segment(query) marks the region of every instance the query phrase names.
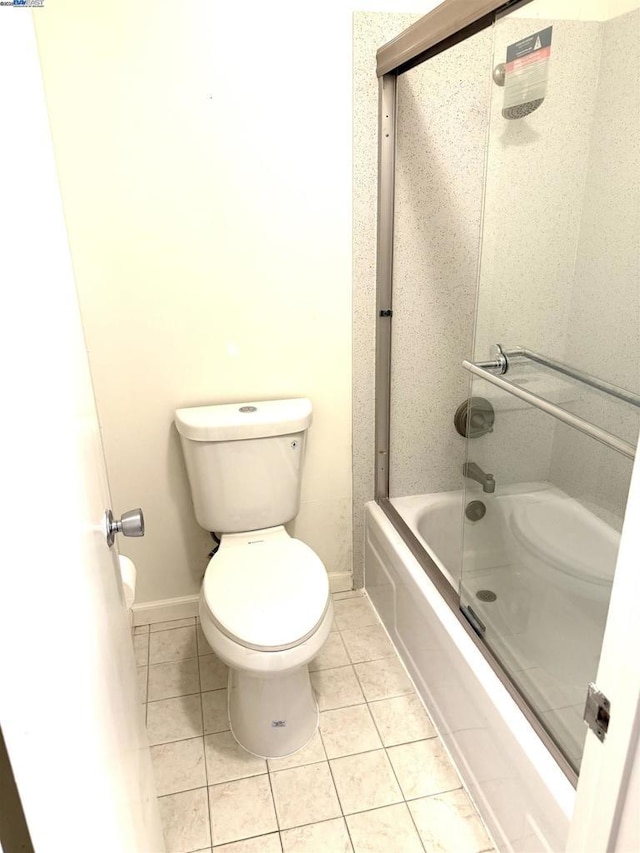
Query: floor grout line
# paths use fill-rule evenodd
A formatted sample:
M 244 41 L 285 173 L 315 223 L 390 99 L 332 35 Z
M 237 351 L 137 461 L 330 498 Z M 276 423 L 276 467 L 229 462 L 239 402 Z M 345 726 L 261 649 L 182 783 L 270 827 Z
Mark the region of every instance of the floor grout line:
M 326 756 L 327 754 L 327 761 L 332 781 L 340 809 L 342 819 L 348 835 L 352 850 L 356 850 L 355 849 L 344 811 L 344 810 L 333 772 L 331 761 L 328 757 L 325 744 L 320 729 L 320 724 L 319 726 L 320 737 Z
M 200 662 L 200 656 L 197 657 L 198 681 L 200 688 L 199 696 L 200 698 L 200 708 L 202 728 L 202 744 L 205 773 L 205 779 L 207 787 L 206 797 L 207 805 L 207 810 L 209 837 L 211 846 L 213 847 L 213 830 L 209 792 L 209 778 L 208 765 L 206 753 L 204 710 L 202 698 Z M 196 639 L 196 649 L 197 647 L 197 637 Z

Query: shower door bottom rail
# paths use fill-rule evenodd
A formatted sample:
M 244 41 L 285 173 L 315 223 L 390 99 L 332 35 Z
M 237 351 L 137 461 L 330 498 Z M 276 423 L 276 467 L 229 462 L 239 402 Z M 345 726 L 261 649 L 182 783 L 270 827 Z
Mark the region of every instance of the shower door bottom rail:
M 469 372 L 485 380 L 491 384 L 541 410 L 569 426 L 593 438 L 603 444 L 633 460 L 637 449 L 630 443 L 614 435 L 594 424 L 567 411 L 534 393 L 521 388 L 470 361 L 464 360 L 461 365 Z

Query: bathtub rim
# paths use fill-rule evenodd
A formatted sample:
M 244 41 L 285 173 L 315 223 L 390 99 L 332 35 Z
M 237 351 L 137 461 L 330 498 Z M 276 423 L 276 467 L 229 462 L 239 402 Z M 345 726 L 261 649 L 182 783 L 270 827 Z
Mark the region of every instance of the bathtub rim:
M 505 689 L 545 748 L 569 782 L 575 791 L 578 781 L 578 775 L 555 742 L 544 727 L 507 673 L 488 647 L 483 643 L 461 611 L 459 593 L 450 583 L 414 533 L 388 498 L 379 498 L 368 503 L 373 507 L 379 507 L 389 521 L 404 544 L 408 548 L 428 579 L 435 588 L 484 660 Z

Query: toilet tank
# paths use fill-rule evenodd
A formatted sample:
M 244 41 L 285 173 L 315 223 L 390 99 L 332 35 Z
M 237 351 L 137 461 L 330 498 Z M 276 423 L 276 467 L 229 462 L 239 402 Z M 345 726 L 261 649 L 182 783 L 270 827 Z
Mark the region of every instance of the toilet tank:
M 306 431 L 311 424 L 312 408 L 309 398 L 297 398 L 284 400 L 217 405 L 177 409 L 174 420 L 180 436 L 196 517 L 201 527 L 219 534 L 249 531 L 283 524 L 294 518 L 299 511 L 302 467 L 306 441 Z

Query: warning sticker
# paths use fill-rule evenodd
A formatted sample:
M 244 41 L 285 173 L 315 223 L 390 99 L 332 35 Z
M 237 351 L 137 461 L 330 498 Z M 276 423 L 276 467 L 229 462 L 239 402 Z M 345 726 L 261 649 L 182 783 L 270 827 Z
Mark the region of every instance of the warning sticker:
M 551 51 L 552 25 L 508 46 L 505 67 L 505 82 L 504 103 L 502 113 L 505 118 L 512 119 L 521 118 L 539 107 L 542 103 L 546 93 L 550 57 Z

